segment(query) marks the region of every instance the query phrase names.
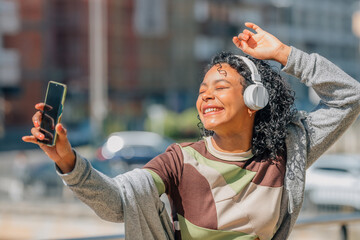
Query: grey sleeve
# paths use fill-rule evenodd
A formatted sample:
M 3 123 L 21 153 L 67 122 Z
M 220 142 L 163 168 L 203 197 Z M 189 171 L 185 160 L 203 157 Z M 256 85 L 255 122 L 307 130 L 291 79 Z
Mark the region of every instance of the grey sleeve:
M 345 73 L 335 65 L 326 59 L 317 54 L 308 54 L 292 47 L 290 55 L 287 64 L 284 68 L 283 71 L 300 79 L 302 83 L 313 88 L 321 100 L 317 107 L 309 113 L 307 118 L 303 123 L 307 133 L 307 162 L 306 167 L 308 167 L 336 141 L 345 131 L 358 116 L 360 109 L 360 84 L 355 80 Z
M 103 174 L 92 167 L 89 161 L 83 158 L 78 154 L 76 152 L 76 163 L 72 172 L 63 175 L 57 167 L 57 172 L 64 182 L 74 193 L 77 197 L 95 211 L 98 216 L 105 220 L 113 222 L 123 222 L 123 210 L 120 189 L 115 179 L 109 177 Z

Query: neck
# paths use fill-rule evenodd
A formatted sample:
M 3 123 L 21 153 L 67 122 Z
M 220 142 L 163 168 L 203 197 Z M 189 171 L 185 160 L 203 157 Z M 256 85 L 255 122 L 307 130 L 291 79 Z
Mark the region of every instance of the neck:
M 212 142 L 214 146 L 214 148 L 220 151 L 225 152 L 236 153 L 245 152 L 249 150 L 251 148 L 252 144 L 252 132 L 249 133 L 235 134 L 228 135 L 226 136 L 216 133 L 215 132 L 212 138 Z

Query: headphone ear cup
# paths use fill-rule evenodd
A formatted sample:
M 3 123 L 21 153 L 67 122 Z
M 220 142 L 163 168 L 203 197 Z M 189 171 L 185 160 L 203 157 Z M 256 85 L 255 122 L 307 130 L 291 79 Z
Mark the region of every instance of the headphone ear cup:
M 245 104 L 247 107 L 253 110 L 259 110 L 263 108 L 268 104 L 269 98 L 268 92 L 266 88 L 261 84 L 253 84 L 248 86 L 245 90 L 243 95 Z

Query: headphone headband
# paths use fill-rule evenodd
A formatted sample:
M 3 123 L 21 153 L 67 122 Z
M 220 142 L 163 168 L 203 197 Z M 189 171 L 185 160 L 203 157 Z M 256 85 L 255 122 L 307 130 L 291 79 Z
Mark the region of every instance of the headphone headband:
M 257 68 L 253 62 L 249 59 L 243 56 L 237 55 L 233 55 L 235 56 L 242 60 L 247 65 L 251 72 L 251 77 L 253 82 L 262 84 L 261 77 L 259 73 L 258 72 Z
M 252 81 L 256 84 L 252 84 L 248 86 L 245 90 L 243 95 L 245 104 L 251 109 L 254 110 L 259 110 L 265 107 L 268 103 L 269 99 L 269 95 L 267 90 L 263 85 L 261 79 L 261 77 L 254 62 L 244 56 L 234 55 L 243 61 L 251 71 L 251 75 Z

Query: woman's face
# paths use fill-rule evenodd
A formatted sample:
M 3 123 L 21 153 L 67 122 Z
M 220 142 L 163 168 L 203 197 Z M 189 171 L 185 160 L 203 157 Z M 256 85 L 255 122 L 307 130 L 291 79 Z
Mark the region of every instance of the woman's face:
M 245 82 L 243 77 L 234 69 L 224 62 L 213 66 L 206 74 L 203 81 L 200 86 L 199 93 L 196 105 L 201 120 L 205 128 L 219 133 L 221 132 L 226 133 L 230 131 L 234 132 L 244 130 L 242 129 L 249 126 L 245 123 L 250 119 L 248 109 L 244 103 L 243 98 L 243 85 L 240 83 Z

